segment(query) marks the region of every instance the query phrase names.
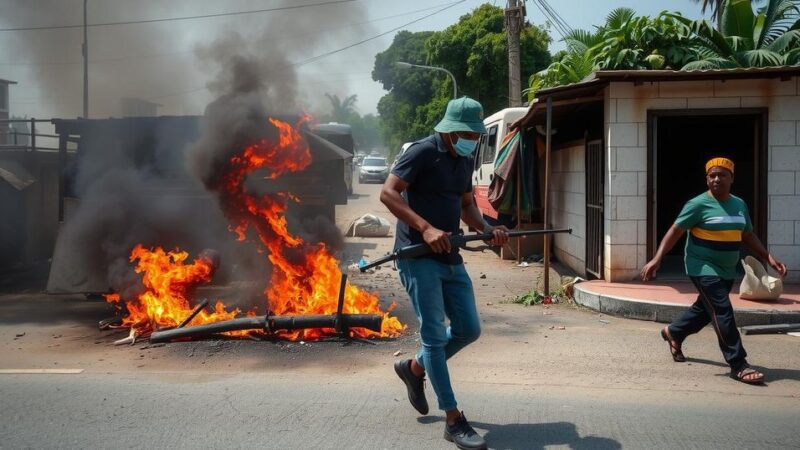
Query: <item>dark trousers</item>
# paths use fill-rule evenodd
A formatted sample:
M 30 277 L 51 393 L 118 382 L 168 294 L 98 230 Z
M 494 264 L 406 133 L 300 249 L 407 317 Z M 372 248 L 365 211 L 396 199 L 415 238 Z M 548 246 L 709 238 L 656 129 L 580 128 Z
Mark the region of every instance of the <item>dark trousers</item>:
M 729 295 L 734 281 L 712 276 L 689 277 L 699 292 L 697 300 L 681 317 L 669 325 L 669 332 L 674 339 L 681 342 L 690 335 L 698 332 L 709 323 L 712 323 L 718 338 L 718 343 L 726 361 L 734 371 L 738 371 L 747 364 L 746 359 L 747 354 L 743 347 L 741 337 L 736 326 L 733 310 Z

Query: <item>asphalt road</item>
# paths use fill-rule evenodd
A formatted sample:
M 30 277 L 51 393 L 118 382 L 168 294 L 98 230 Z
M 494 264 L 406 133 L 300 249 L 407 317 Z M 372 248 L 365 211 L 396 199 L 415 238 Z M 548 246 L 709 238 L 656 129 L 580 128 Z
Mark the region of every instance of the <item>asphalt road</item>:
M 0 374 L 0 448 L 234 448 L 255 447 L 282 449 L 447 449 L 456 447 L 442 439 L 443 420 L 428 386 L 432 414 L 419 418 L 406 401 L 404 388 L 391 369 L 397 351 L 406 359 L 417 346 L 412 314 L 394 272 L 388 267 L 369 275 L 352 274 L 351 281 L 378 293 L 385 304 L 397 300 L 396 315 L 411 326 L 400 338 L 373 344 L 325 342 L 301 343 L 238 341 L 185 342 L 150 348 L 145 345 L 114 347 L 109 343 L 122 336 L 96 330 L 96 321 L 108 315 L 105 304 L 74 297 L 51 297 L 33 293 L 0 296 L 0 369 L 82 369 L 78 374 Z M 481 339 L 452 359 L 451 374 L 461 409 L 494 449 L 570 448 L 575 449 L 660 448 L 735 449 L 800 448 L 800 338 L 789 336 L 745 336 L 751 362 L 767 372 L 768 386 L 748 386 L 729 379 L 712 331 L 708 328 L 684 344 L 689 363 L 673 364 L 665 344 L 658 336 L 659 324 L 604 316 L 566 304 L 526 307 L 508 303 L 508 298 L 524 292 L 541 273 L 536 267 L 520 268 L 489 253 L 467 253 L 467 267 L 474 279 L 483 328 Z M 368 211 L 388 217 L 377 199 L 378 185 L 356 185 L 356 196 L 339 213 L 340 226 Z M 391 247 L 391 238 L 349 238 L 343 258 L 374 257 Z

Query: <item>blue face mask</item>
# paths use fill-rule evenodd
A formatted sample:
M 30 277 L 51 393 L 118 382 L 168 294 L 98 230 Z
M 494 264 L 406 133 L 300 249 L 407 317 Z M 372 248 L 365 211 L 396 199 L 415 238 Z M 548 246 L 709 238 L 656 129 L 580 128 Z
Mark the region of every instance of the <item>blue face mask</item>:
M 452 145 L 454 149 L 457 154 L 464 157 L 468 156 L 474 152 L 477 146 L 478 140 L 470 140 L 459 137 L 456 143 Z

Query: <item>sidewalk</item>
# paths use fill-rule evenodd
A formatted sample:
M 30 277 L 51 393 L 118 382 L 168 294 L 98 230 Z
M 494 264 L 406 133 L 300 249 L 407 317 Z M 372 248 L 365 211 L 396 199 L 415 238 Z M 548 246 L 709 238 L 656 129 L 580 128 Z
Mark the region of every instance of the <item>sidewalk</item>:
M 574 298 L 577 303 L 592 309 L 613 315 L 629 318 L 667 323 L 675 319 L 697 299 L 697 291 L 690 282 L 641 282 L 611 283 L 599 280 L 594 280 L 576 284 Z M 738 286 L 734 286 L 731 298 L 738 326 L 786 323 L 800 323 L 800 284 L 786 284 L 784 288 L 784 293 L 781 298 L 775 301 L 755 301 L 740 299 L 738 295 Z

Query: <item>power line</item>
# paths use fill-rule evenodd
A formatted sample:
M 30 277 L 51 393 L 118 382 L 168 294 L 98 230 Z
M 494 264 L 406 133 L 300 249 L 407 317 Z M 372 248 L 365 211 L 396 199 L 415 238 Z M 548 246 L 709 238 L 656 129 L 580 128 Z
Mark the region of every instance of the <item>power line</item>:
M 457 5 L 466 1 L 467 0 L 459 0 L 432 13 L 387 31 L 339 49 L 318 55 L 299 62 L 292 63 L 291 66 L 300 66 L 326 57 L 354 47 L 394 32 L 413 24 L 440 13 Z
M 395 28 L 341 48 L 328 52 L 300 61 L 290 64 L 283 68 L 296 67 L 320 60 L 321 59 L 381 37 L 398 30 L 433 16 L 464 2 L 467 0 L 459 0 L 448 5 L 432 13 L 419 18 Z M 154 100 L 178 95 L 182 95 L 208 89 L 204 86 L 196 88 L 149 98 L 150 100 Z
M 199 19 L 239 15 L 270 12 L 320 6 L 353 2 L 359 0 L 332 0 L 323 2 L 308 4 L 287 6 L 253 10 L 190 16 L 150 19 L 89 24 L 85 25 L 88 27 L 98 27 L 122 25 L 152 23 L 172 21 L 192 20 Z M 24 27 L 0 29 L 0 32 L 11 31 L 28 31 L 45 30 L 66 29 L 83 28 L 84 24 L 78 24 L 74 25 L 43 26 L 33 27 Z
M 571 33 L 574 31 L 558 12 L 555 9 L 549 2 L 548 0 L 539 0 L 548 10 L 551 14 L 554 17 L 561 23 L 562 27 L 566 29 L 567 31 Z
M 403 13 L 387 16 L 365 21 L 348 23 L 340 27 L 330 28 L 322 30 L 316 30 L 312 33 L 318 33 L 322 31 L 339 29 L 363 25 L 405 16 L 427 11 L 449 5 L 452 3 L 444 3 Z M 114 58 L 109 58 L 90 60 L 89 63 L 93 64 L 105 62 L 115 62 L 133 60 L 171 57 L 177 55 L 194 53 L 194 50 L 186 50 L 167 53 Z M 71 61 L 69 62 L 0 62 L 0 66 L 59 66 L 78 65 L 84 63 L 81 61 Z M 292 36 L 294 38 L 311 33 Z
M 566 37 L 569 33 L 569 32 L 562 22 L 556 19 L 544 5 L 539 3 L 537 0 L 533 0 L 533 4 L 540 10 L 545 18 L 553 25 L 557 32 L 561 35 L 562 39 Z

